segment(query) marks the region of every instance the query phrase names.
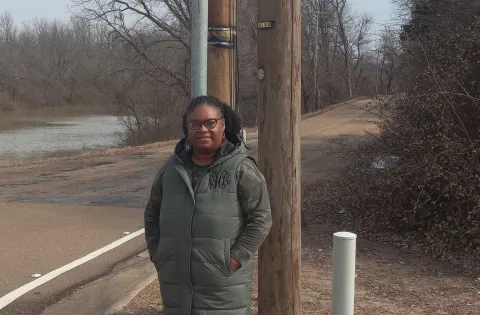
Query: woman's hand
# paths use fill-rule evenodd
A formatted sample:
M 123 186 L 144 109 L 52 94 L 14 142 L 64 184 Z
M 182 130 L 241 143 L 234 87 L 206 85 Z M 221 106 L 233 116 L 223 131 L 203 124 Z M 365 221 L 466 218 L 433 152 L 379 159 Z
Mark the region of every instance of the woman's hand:
M 236 269 L 240 268 L 240 264 L 237 260 L 232 257 L 230 257 L 230 263 L 232 272 L 233 271 L 238 270 Z

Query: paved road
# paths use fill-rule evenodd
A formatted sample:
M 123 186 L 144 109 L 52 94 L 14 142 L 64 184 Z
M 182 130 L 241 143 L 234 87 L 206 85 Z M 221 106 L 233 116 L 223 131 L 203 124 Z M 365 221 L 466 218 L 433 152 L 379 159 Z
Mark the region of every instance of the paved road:
M 143 227 L 143 208 L 156 172 L 171 152 L 172 146 L 128 154 L 99 157 L 81 160 L 62 161 L 57 163 L 45 163 L 22 167 L 0 168 L 0 297 L 34 280 L 30 276 L 34 274 L 44 274 L 62 267 L 99 249 L 125 236 L 124 232 L 135 232 Z M 110 272 L 120 263 L 144 251 L 144 239 L 141 235 L 98 257 L 85 263 L 26 293 L 0 311 L 0 314 L 40 314 L 45 308 L 71 293 L 77 287 Z M 344 137 L 362 135 L 365 129 L 375 130 L 374 125 L 366 120 L 370 115 L 362 111 L 359 106 L 367 102 L 363 101 L 350 105 L 342 106 L 321 115 L 303 121 L 301 126 L 302 140 L 302 179 L 307 180 L 315 177 L 315 169 L 320 164 L 335 170 L 336 159 L 325 156 L 322 150 L 328 144 L 328 140 L 340 134 Z M 253 155 L 257 154 L 256 133 L 248 136 Z

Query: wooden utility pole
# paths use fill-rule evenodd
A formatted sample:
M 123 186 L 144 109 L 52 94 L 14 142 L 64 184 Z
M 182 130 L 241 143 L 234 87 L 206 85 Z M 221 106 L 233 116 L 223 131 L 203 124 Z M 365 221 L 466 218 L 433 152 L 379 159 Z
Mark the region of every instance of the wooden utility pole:
M 207 86 L 208 94 L 217 97 L 222 101 L 234 107 L 236 102 L 235 87 L 235 55 L 236 21 L 236 0 L 208 0 L 208 20 L 209 36 L 208 59 Z
M 301 315 L 301 207 L 300 199 L 301 193 L 300 144 L 301 90 L 301 0 L 263 0 L 258 2 L 258 36 L 259 94 L 258 100 L 259 112 L 259 166 L 265 176 L 269 190 L 273 220 L 272 230 L 259 252 L 259 315 Z

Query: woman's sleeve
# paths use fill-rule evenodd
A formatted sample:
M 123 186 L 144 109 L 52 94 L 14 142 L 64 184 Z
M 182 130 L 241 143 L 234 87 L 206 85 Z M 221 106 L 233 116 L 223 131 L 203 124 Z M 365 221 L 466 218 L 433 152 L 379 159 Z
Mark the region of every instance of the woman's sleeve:
M 268 235 L 272 225 L 272 221 L 269 197 L 267 188 L 264 177 L 261 173 L 252 159 L 246 158 L 239 166 L 237 178 L 238 183 L 237 187 L 238 191 L 238 197 L 245 216 L 245 224 L 241 234 L 237 241 L 231 249 L 231 256 L 242 265 L 254 256 Z
M 155 253 L 160 237 L 160 231 L 159 220 L 162 197 L 162 179 L 164 171 L 164 167 L 162 167 L 157 174 L 152 185 L 150 196 L 148 200 L 147 205 L 144 212 L 144 223 L 146 243 L 149 254 L 151 260 Z

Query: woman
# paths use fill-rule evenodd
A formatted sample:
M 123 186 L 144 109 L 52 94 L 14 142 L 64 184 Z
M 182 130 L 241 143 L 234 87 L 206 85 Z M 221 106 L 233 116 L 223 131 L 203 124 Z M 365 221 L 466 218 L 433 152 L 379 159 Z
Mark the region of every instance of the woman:
M 270 231 L 271 225 L 270 203 L 264 178 L 249 155 L 240 134 L 242 128 L 239 117 L 229 106 L 210 96 L 200 96 L 191 101 L 183 118 L 183 129 L 185 137 L 176 145 L 174 152 L 156 176 L 144 216 L 147 247 L 158 274 L 164 315 L 246 315 L 251 314 L 254 255 Z

